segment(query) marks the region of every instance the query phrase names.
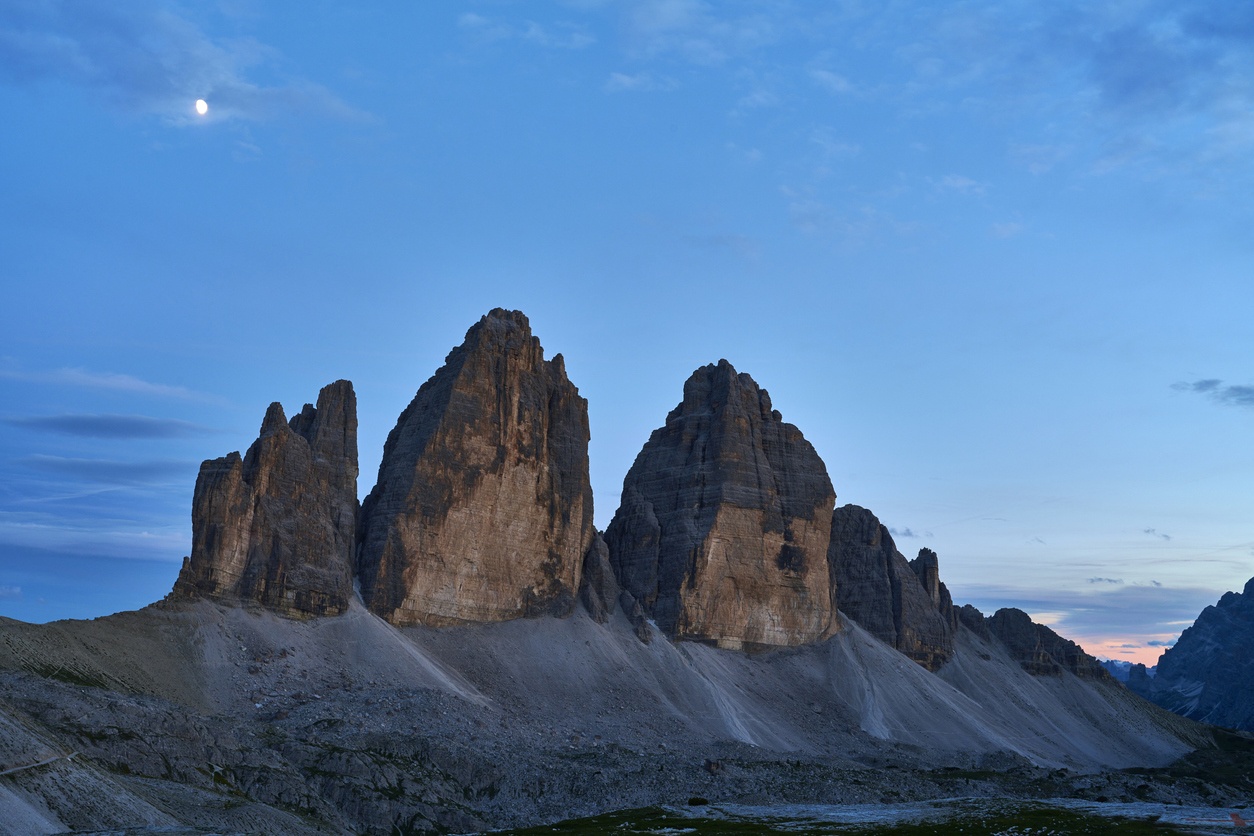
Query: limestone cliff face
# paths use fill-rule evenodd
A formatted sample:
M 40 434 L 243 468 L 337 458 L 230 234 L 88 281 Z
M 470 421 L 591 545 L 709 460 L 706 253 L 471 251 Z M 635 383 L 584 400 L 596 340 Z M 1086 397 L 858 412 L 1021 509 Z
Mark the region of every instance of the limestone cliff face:
M 196 481 L 193 503 L 193 547 L 175 584 L 174 597 L 210 597 L 254 603 L 293 616 L 337 614 L 345 610 L 352 595 L 352 571 L 357 509 L 357 426 L 355 394 L 349 381 L 338 381 L 321 389 L 316 407 L 308 405 L 288 423 L 280 403 L 269 406 L 258 437 L 242 459 L 237 452 L 203 463 Z
M 834 510 L 828 559 L 839 609 L 871 633 L 930 670 L 936 670 L 953 655 L 953 632 L 957 618 L 948 591 L 940 581 L 935 554 L 925 548 L 914 562 L 908 562 L 897 549 L 888 531 L 870 511 L 855 505 L 847 505 Z
M 1037 676 L 1056 676 L 1067 670 L 1079 677 L 1098 680 L 1111 680 L 1110 676 L 1097 660 L 1083 651 L 1080 646 L 1060 636 L 1047 626 L 1033 622 L 1025 612 L 1015 608 L 1002 608 L 986 620 L 990 633 L 1006 647 L 1012 657 L 1028 672 Z
M 685 384 L 683 402 L 667 415 L 665 426 L 654 431 L 625 478 L 621 504 L 605 534 L 614 571 L 623 589 L 673 638 L 711 640 L 729 648 L 750 645 L 794 646 L 819 640 L 838 629 L 825 557 L 835 494 L 823 463 L 796 427 L 783 421 L 763 389 L 724 360 L 696 370 Z
M 587 403 L 567 378 L 561 354 L 547 362 L 524 314 L 496 309 L 469 330 L 464 343 L 449 354 L 443 367 L 421 387 L 387 439 L 376 485 L 364 503 L 358 569 L 363 597 L 372 610 L 397 625 L 500 621 L 528 615 L 569 613 L 579 586 L 581 567 L 594 535 L 592 494 L 589 480 Z

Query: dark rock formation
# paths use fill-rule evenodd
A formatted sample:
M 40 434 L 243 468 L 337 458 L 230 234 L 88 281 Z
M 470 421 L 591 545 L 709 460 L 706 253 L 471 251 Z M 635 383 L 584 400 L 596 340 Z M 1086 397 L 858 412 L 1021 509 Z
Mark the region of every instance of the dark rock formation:
M 1254 582 L 1253 577 L 1245 586 L 1242 593 L 1228 592 L 1214 605 L 1206 607 L 1191 626 L 1184 631 L 1174 646 L 1166 650 L 1160 658 L 1154 678 L 1145 677 L 1137 683 L 1129 682 L 1129 687 L 1167 709 L 1195 720 L 1254 732 Z
M 1109 680 L 1110 676 L 1098 660 L 1087 654 L 1076 644 L 1062 637 L 1046 626 L 1033 622 L 1024 611 L 1013 608 L 1002 608 L 986 620 L 989 632 L 1004 645 L 1012 657 L 1029 673 L 1039 676 L 1061 674 L 1064 669 L 1082 678 Z
M 696 370 L 684 385 L 684 398 L 649 439 L 626 476 L 621 503 L 605 535 L 618 581 L 667 634 L 679 638 L 715 641 L 728 648 L 749 645 L 791 646 L 816 641 L 838 630 L 825 558 L 835 494 L 823 463 L 796 427 L 783 422 L 764 389 L 724 360 Z
M 947 622 L 951 630 L 957 627 L 958 620 L 951 596 L 946 586 L 939 578 L 938 558 L 935 552 L 927 548 L 922 548 L 915 559 L 909 561 L 909 565 L 922 585 L 933 606 Z
M 924 549 L 912 564 L 897 549 L 889 532 L 870 511 L 855 505 L 847 505 L 834 510 L 828 558 L 839 609 L 871 633 L 930 670 L 937 670 L 953 654 L 953 625 L 956 620 L 948 590 L 940 583 L 935 553 Z
M 991 638 L 986 619 L 980 610 L 968 603 L 959 608 L 955 608 L 955 615 L 959 624 L 974 633 L 981 638 L 987 640 Z
M 501 621 L 523 616 L 570 613 L 578 587 L 582 563 L 594 536 L 592 494 L 589 480 L 587 404 L 567 378 L 561 354 L 548 362 L 523 313 L 495 309 L 469 330 L 463 344 L 450 352 L 443 367 L 422 386 L 388 437 L 376 484 L 363 506 L 359 573 L 363 597 L 372 610 L 398 625 Z
M 193 546 L 172 592 L 174 597 L 204 596 L 255 603 L 291 616 L 338 614 L 345 610 L 352 595 L 352 571 L 357 509 L 357 425 L 355 396 L 351 383 L 340 380 L 321 389 L 316 408 L 308 404 L 288 423 L 279 402 L 269 406 L 259 436 L 242 459 L 238 452 L 202 464 L 195 487 L 193 503 Z
M 620 590 L 610 562 L 608 549 L 602 536 L 599 532 L 594 538 L 584 560 L 579 594 L 580 600 L 594 620 L 603 624 L 613 615 L 617 607 Z

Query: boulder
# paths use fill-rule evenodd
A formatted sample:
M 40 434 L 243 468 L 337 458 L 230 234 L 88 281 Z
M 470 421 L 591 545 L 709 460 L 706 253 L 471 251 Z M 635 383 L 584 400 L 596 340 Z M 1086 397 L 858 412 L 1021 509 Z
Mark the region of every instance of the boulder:
M 605 535 L 619 584 L 663 632 L 674 638 L 710 641 L 725 647 L 792 646 L 818 641 L 838 630 L 825 557 L 835 496 L 826 468 L 799 430 L 772 408 L 769 394 L 723 360 L 696 370 L 685 384 L 683 401 L 668 414 L 664 426 L 654 431 L 625 478 L 621 503 Z
M 258 437 L 242 458 L 238 452 L 202 464 L 195 486 L 192 512 L 193 546 L 176 582 L 173 598 L 208 597 L 254 604 L 294 617 L 343 613 L 353 593 L 352 572 L 357 512 L 357 424 L 355 395 L 350 382 L 341 380 L 322 388 L 315 407 L 308 404 L 289 423 L 279 402 L 269 406 Z
M 561 354 L 548 361 L 522 312 L 495 309 L 470 328 L 462 345 L 450 351 L 443 366 L 419 390 L 387 438 L 377 483 L 363 505 L 358 569 L 363 598 L 373 611 L 397 625 L 490 622 L 537 615 L 568 615 L 573 609 L 583 561 L 594 536 L 592 492 L 589 479 L 587 402 L 567 378 Z

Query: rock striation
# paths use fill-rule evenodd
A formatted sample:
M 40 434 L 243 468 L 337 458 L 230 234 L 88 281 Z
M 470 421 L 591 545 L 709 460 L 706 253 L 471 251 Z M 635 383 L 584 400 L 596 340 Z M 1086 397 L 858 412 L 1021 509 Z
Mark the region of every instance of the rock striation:
M 1251 666 L 1251 650 L 1254 646 L 1254 577 L 1244 587 L 1242 593 L 1226 592 L 1215 605 L 1206 607 L 1191 626 L 1184 631 L 1174 646 L 1162 653 L 1153 677 L 1143 670 L 1135 679 L 1129 678 L 1129 688 L 1170 710 L 1194 720 L 1254 732 L 1254 670 Z
M 292 617 L 343 613 L 353 593 L 352 572 L 357 512 L 357 424 L 355 395 L 350 382 L 341 380 L 322 388 L 315 407 L 308 404 L 289 423 L 279 402 L 268 408 L 258 437 L 242 458 L 238 452 L 202 463 L 195 487 L 192 512 L 193 544 L 173 589 L 173 597 L 208 597 L 254 603 Z
M 992 636 L 999 640 L 1013 658 L 1028 672 L 1037 676 L 1058 676 L 1065 670 L 1079 677 L 1097 680 L 1113 679 L 1098 660 L 1084 652 L 1080 646 L 1060 636 L 1047 626 L 1033 622 L 1027 613 L 1015 608 L 1002 608 L 985 620 Z
M 363 505 L 358 571 L 363 599 L 373 611 L 397 625 L 490 622 L 532 615 L 569 613 L 574 605 L 584 559 L 593 540 L 593 503 L 589 478 L 587 402 L 567 378 L 561 354 L 547 362 L 524 314 L 496 308 L 468 330 L 464 343 L 450 352 L 443 366 L 419 390 L 388 436 L 376 485 Z
M 948 591 L 940 581 L 936 554 L 924 548 L 915 561 L 908 562 L 898 550 L 887 528 L 868 510 L 855 505 L 847 505 L 834 510 L 828 559 L 839 610 L 877 637 L 933 672 L 953 655 L 953 633 L 957 623 L 957 616 Z
M 685 383 L 683 401 L 668 414 L 664 426 L 654 431 L 625 478 L 621 504 L 605 534 L 614 571 L 623 590 L 671 637 L 715 642 L 726 647 L 803 645 L 823 638 L 838 630 L 826 557 L 835 494 L 823 462 L 798 430 L 773 409 L 768 393 L 725 360 L 697 369 Z

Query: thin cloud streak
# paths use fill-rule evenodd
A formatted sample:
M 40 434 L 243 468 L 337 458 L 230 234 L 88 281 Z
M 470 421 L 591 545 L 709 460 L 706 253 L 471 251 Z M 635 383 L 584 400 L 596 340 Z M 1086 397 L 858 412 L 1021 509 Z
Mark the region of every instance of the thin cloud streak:
M 209 428 L 176 419 L 163 419 L 140 415 L 108 414 L 65 414 L 61 415 L 16 417 L 3 419 L 3 423 L 12 426 L 79 437 L 113 439 L 148 439 L 152 440 L 190 437 L 214 432 Z
M 51 384 L 90 389 L 107 390 L 122 393 L 188 400 L 205 401 L 217 400 L 212 396 L 191 390 L 185 387 L 153 383 L 127 374 L 94 372 L 79 368 L 64 368 L 48 372 L 26 372 L 18 370 L 0 370 L 0 378 L 26 382 Z
M 17 459 L 18 463 L 31 468 L 69 478 L 116 485 L 136 485 L 162 483 L 194 472 L 195 466 L 192 462 L 173 460 L 142 461 L 138 462 L 66 457 L 37 454 Z

